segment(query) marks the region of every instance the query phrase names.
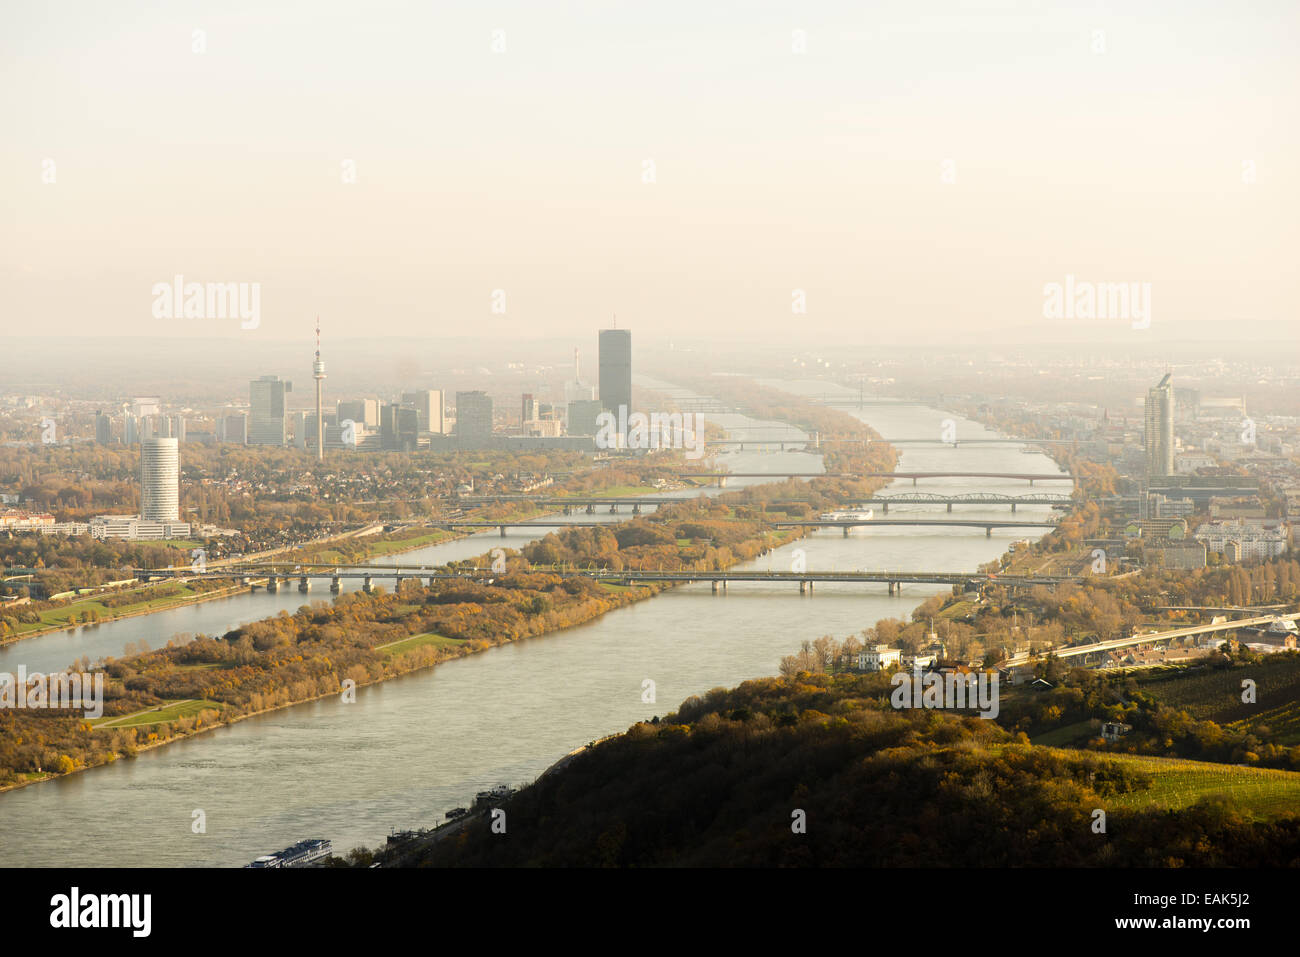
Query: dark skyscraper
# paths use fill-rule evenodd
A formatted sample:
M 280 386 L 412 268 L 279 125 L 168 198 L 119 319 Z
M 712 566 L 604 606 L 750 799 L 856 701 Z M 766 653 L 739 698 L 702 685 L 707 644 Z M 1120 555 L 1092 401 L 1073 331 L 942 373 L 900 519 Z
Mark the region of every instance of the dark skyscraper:
M 1166 374 L 1156 386 L 1148 391 L 1145 406 L 1145 421 L 1144 440 L 1146 456 L 1146 469 L 1148 478 L 1158 478 L 1174 474 L 1174 421 L 1175 399 L 1170 374 Z
M 286 407 L 285 394 L 293 390 L 291 383 L 274 375 L 266 375 L 250 382 L 250 411 L 247 429 L 247 444 L 284 446 L 286 442 L 286 430 L 285 423 Z
M 607 329 L 599 331 L 599 397 L 604 409 L 618 416 L 620 406 L 626 406 L 629 414 L 632 410 L 631 363 L 631 330 L 619 329 Z
M 381 406 L 381 447 L 386 450 L 413 451 L 418 447 L 418 414 L 415 409 L 403 407 L 394 402 Z

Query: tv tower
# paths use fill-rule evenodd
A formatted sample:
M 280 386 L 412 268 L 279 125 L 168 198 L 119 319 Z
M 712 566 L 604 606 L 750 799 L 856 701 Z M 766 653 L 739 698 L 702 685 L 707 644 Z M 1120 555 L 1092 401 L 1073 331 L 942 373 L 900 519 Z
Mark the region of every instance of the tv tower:
M 313 363 L 313 377 L 315 381 L 316 415 L 317 434 L 316 455 L 318 462 L 323 461 L 323 437 L 324 433 L 323 422 L 322 393 L 322 383 L 325 378 L 325 365 L 321 358 L 319 317 L 317 317 L 316 328 L 316 346 L 315 359 Z

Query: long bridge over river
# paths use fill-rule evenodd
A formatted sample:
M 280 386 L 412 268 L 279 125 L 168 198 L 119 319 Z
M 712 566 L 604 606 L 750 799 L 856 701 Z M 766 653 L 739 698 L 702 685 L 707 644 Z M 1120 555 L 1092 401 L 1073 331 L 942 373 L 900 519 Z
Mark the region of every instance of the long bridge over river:
M 825 438 L 803 435 L 794 431 L 770 437 L 750 435 L 742 439 L 715 439 L 705 441 L 705 448 L 737 448 L 743 452 L 746 446 L 755 447 L 777 446 L 781 450 L 803 448 L 817 448 L 828 445 L 938 445 L 953 448 L 994 445 L 1004 446 L 1017 445 L 1074 446 L 1080 443 L 1075 439 L 1005 438 L 925 438 L 921 437 L 868 439 L 862 438 Z
M 992 493 L 971 493 L 952 495 L 911 492 L 856 499 L 847 507 L 868 506 L 882 506 L 886 515 L 892 505 L 944 505 L 950 513 L 954 505 L 985 506 L 1009 506 L 1014 515 L 1018 506 L 1071 506 L 1075 500 L 1066 495 L 1050 493 L 1032 493 L 1018 496 Z M 564 509 L 564 514 L 572 514 L 572 509 L 585 509 L 587 514 L 595 514 L 598 508 L 608 507 L 609 513 L 616 514 L 620 507 L 630 507 L 636 515 L 643 508 L 692 501 L 689 497 L 672 498 L 643 496 L 589 496 L 539 497 L 516 493 L 485 496 L 463 496 L 454 500 L 454 504 L 468 508 L 488 505 L 528 502 L 544 508 Z M 790 504 L 809 504 L 801 499 L 773 499 L 765 501 L 767 505 Z
M 706 570 L 620 569 L 569 567 L 556 568 L 533 566 L 529 571 L 569 578 L 580 578 L 625 585 L 660 582 L 678 584 L 708 581 L 713 583 L 713 591 L 726 590 L 727 582 L 786 582 L 799 585 L 800 593 L 812 590 L 814 583 L 874 583 L 887 585 L 889 594 L 897 594 L 905 584 L 951 584 L 977 591 L 995 585 L 1014 589 L 1081 581 L 1083 576 L 1012 576 L 965 571 L 813 570 Z M 218 571 L 198 572 L 187 566 L 134 570 L 141 580 L 168 579 L 238 579 L 254 588 L 263 582 L 271 590 L 298 580 L 299 591 L 309 591 L 312 580 L 329 579 L 332 591 L 339 591 L 342 580 L 362 580 L 364 590 L 371 590 L 375 580 L 392 580 L 399 586 L 404 580 L 426 581 L 431 585 L 442 580 L 470 580 L 491 583 L 504 573 L 493 568 L 436 566 L 405 564 L 344 564 L 261 562 L 231 565 Z
M 754 472 L 683 472 L 675 473 L 677 477 L 685 479 L 705 479 L 716 480 L 719 486 L 723 486 L 728 478 L 766 478 L 770 479 L 821 478 L 873 478 L 912 479 L 914 487 L 922 478 L 983 478 L 1027 481 L 1031 487 L 1037 481 L 1074 481 L 1074 476 L 1069 473 L 978 472 L 974 471 L 904 471 L 882 472 L 802 472 L 788 471 Z
M 1057 522 L 1036 520 L 1017 520 L 924 518 L 836 519 L 798 519 L 774 520 L 769 515 L 768 523 L 777 528 L 809 527 L 813 528 L 834 527 L 843 529 L 846 537 L 853 528 L 877 526 L 983 528 L 990 538 L 994 528 L 1056 528 Z M 501 537 L 505 537 L 509 528 L 579 528 L 594 527 L 609 528 L 611 523 L 592 521 L 554 521 L 538 520 L 518 521 L 441 519 L 423 522 L 427 527 L 446 529 L 467 529 L 476 530 L 499 529 Z

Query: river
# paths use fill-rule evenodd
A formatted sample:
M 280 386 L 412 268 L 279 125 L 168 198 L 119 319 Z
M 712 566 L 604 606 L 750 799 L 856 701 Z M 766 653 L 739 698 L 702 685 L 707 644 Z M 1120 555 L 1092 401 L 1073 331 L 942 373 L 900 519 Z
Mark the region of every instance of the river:
M 358 691 L 355 705 L 329 698 L 262 715 L 89 771 L 0 794 L 0 855 L 11 865 L 106 866 L 236 866 L 310 836 L 331 839 L 338 854 L 356 845 L 380 846 L 390 828 L 428 827 L 490 785 L 526 783 L 570 750 L 643 719 L 667 713 L 689 695 L 776 673 L 781 656 L 826 633 L 842 638 L 886 617 L 905 617 L 922 599 L 945 588 L 912 588 L 890 597 L 882 585 L 820 585 L 808 596 L 789 585 L 744 583 L 715 596 L 707 583 L 681 587 L 572 629 L 503 646 Z M 839 530 L 824 530 L 742 567 L 789 569 L 793 548 L 804 548 L 809 569 L 971 570 L 1002 553 L 1009 542 L 1041 531 L 921 528 L 893 527 L 843 536 Z M 156 648 L 177 632 L 219 633 L 239 623 L 300 606 L 307 597 L 294 591 L 271 595 L 261 592 L 21 642 L 8 648 L 3 670 L 43 660 L 58 668 L 79 655 L 119 654 L 125 642 L 144 639 Z M 1021 454 L 1020 445 L 992 446 L 904 446 L 900 470 L 1058 471 L 1047 457 Z M 938 436 L 943 411 L 900 403 L 852 411 L 886 436 Z M 719 457 L 732 471 L 821 471 L 821 458 L 806 452 L 748 450 Z M 436 564 L 483 553 L 503 540 L 494 532 L 401 555 L 402 562 Z M 1023 481 L 938 479 L 924 481 L 921 491 L 1024 493 Z M 772 437 L 772 425 L 732 415 L 710 417 L 738 437 Z M 962 438 L 993 436 L 977 424 L 953 416 Z M 1007 518 L 1008 509 L 960 508 L 960 517 Z M 1050 513 L 1046 506 L 1021 506 L 1016 515 L 1034 519 Z M 535 533 L 515 530 L 504 541 L 516 548 Z M 656 702 L 642 702 L 643 680 L 655 681 Z M 194 812 L 203 811 L 206 833 L 193 833 Z M 1064 480 L 1040 490 L 1068 491 Z M 889 491 L 912 491 L 908 480 Z

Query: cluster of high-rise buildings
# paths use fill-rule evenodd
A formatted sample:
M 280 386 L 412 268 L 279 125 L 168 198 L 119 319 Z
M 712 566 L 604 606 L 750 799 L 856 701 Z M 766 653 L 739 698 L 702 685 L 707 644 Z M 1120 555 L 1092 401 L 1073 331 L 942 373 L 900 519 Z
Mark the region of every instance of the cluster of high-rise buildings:
M 574 378 L 564 384 L 564 406 L 543 402 L 530 393 L 522 396 L 518 429 L 497 430 L 493 398 L 482 390 L 456 392 L 453 417 L 443 390 L 430 389 L 403 392 L 396 403 L 370 398 L 338 400 L 332 413 L 323 410 L 324 366 L 318 344 L 313 367 L 315 410 L 289 411 L 287 398 L 293 389 L 292 381 L 266 374 L 250 381 L 248 413 L 218 414 L 210 437 L 218 442 L 313 449 L 319 458 L 325 449 L 396 450 L 478 448 L 556 448 L 593 449 L 600 413 L 631 409 L 631 332 L 623 328 L 599 331 L 599 392 L 582 381 L 575 349 Z M 120 430 L 110 416 L 100 411 L 95 418 L 96 442 L 140 445 L 141 509 L 137 516 L 98 516 L 84 528 L 50 530 L 91 533 L 103 538 L 182 538 L 190 534 L 190 524 L 179 521 L 179 445 L 187 439 L 184 414 L 164 414 L 160 396 L 135 397 L 123 405 Z
M 318 341 L 311 372 L 315 383 L 314 409 L 289 409 L 293 382 L 273 373 L 250 380 L 248 411 L 221 411 L 213 417 L 212 429 L 188 430 L 182 413 L 164 414 L 160 396 L 136 397 L 123 405 L 119 419 L 101 411 L 95 417 L 95 436 L 97 443 L 135 445 L 154 438 L 308 449 L 320 457 L 326 449 L 351 449 L 373 451 L 453 450 L 459 448 L 593 448 L 601 412 L 611 412 L 617 418 L 621 407 L 631 411 L 631 330 L 614 328 L 599 331 L 598 389 L 583 381 L 575 349 L 573 378 L 563 384 L 563 402 L 545 402 L 528 392 L 521 396 L 519 425 L 498 426 L 494 398 L 483 390 L 456 391 L 453 396 L 437 388 L 402 392 L 397 402 L 368 398 L 338 400 L 332 411 L 325 411 L 323 397 L 324 366 Z
M 625 329 L 606 329 L 599 332 L 599 391 L 583 382 L 575 349 L 574 378 L 565 383 L 563 405 L 545 402 L 526 392 L 521 398 L 519 427 L 499 430 L 493 398 L 483 390 L 456 391 L 453 406 L 444 390 L 431 389 L 403 392 L 396 403 L 371 398 L 338 400 L 333 412 L 323 412 L 321 393 L 324 367 L 318 347 L 312 372 L 316 383 L 316 411 L 288 411 L 287 395 L 293 391 L 292 382 L 270 374 L 251 381 L 248 415 L 226 415 L 217 422 L 216 441 L 316 449 L 352 449 L 377 451 L 450 450 L 461 448 L 592 448 L 600 412 L 631 408 L 631 332 Z

